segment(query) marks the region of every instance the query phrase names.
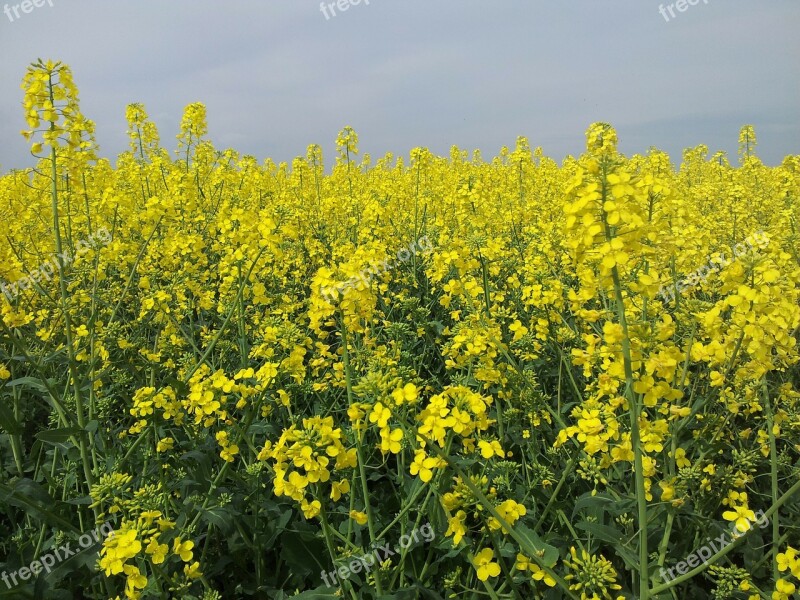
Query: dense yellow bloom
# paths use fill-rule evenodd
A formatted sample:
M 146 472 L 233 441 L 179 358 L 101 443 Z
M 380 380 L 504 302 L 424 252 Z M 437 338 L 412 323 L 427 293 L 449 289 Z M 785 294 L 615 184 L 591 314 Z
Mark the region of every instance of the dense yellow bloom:
M 570 587 L 577 597 L 597 599 L 636 595 L 636 550 L 644 524 L 628 500 L 639 499 L 645 512 L 649 557 L 659 532 L 672 531 L 670 555 L 708 533 L 702 524 L 721 515 L 741 532 L 753 527 L 756 511 L 769 509 L 771 466 L 789 487 L 800 450 L 800 257 L 800 156 L 788 156 L 779 167 L 760 163 L 752 126 L 741 130 L 738 166 L 703 146 L 687 150 L 678 162 L 657 149 L 625 157 L 612 126 L 597 122 L 587 129 L 585 153 L 556 162 L 522 137 L 490 159 L 453 147 L 446 157 L 418 147 L 407 156 L 363 157 L 351 126 L 339 133 L 334 164 L 325 164 L 319 145 L 283 164 L 216 148 L 208 139 L 207 110 L 200 102 L 185 107 L 175 152 L 165 149 L 143 105 L 127 106 L 129 149 L 114 162 L 96 156 L 92 122 L 82 115 L 70 69 L 50 60 L 32 64 L 24 79 L 23 117 L 35 164 L 0 176 L 0 413 L 12 482 L 43 498 L 48 494 L 81 519 L 116 517 L 122 522 L 99 552 L 101 572 L 124 597 L 213 595 L 231 561 L 255 567 L 241 589 L 307 586 L 302 569 L 270 571 L 248 544 L 298 533 L 332 540 L 337 562 L 409 528 L 420 515 L 445 513 L 449 543 L 410 551 L 363 576 L 369 586 L 406 585 L 412 572 L 420 586 L 469 597 L 473 583 L 501 576 L 503 561 L 516 556 L 513 586 L 494 589 L 500 594 L 563 597 Z M 783 599 L 795 594 L 800 560 L 791 545 L 776 556 L 780 582 L 765 568 L 752 578 L 734 577 L 739 593 L 761 590 Z M 685 582 L 688 595 L 709 596 L 715 575 Z M 253 532 L 221 525 L 223 515 L 249 515 Z M 519 541 L 537 536 L 554 544 L 533 556 Z M 559 541 L 587 533 L 584 550 L 565 551 Z M 603 537 L 572 524 L 603 524 Z M 87 242 L 103 229 L 111 233 L 101 244 Z M 741 564 L 743 549 L 731 550 L 731 565 Z M 667 528 L 669 514 L 683 529 Z
M 128 560 L 133 558 L 142 550 L 142 546 L 141 542 L 138 538 L 138 531 L 129 525 L 123 525 L 121 528 L 106 538 L 100 552 L 100 567 L 104 570 L 106 575 L 115 575 L 123 572 L 123 567 Z

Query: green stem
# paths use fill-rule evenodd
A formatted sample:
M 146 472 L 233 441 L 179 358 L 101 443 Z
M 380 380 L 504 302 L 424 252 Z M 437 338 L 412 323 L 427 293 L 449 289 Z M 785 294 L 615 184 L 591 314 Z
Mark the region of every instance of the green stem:
M 668 582 L 649 590 L 649 594 L 654 597 L 667 590 L 674 587 L 704 571 L 718 560 L 740 545 L 748 536 L 751 531 L 756 528 L 751 527 L 747 532 L 723 548 L 702 564 L 687 573 Z M 800 481 L 797 481 L 792 487 L 771 506 L 768 510 L 764 512 L 763 518 L 770 519 L 788 499 L 792 497 L 796 492 L 800 491 Z
M 553 492 L 546 506 L 533 529 L 536 533 L 539 530 L 556 499 L 561 488 L 564 484 L 568 475 L 572 472 L 575 464 L 575 459 L 573 456 L 568 462 L 563 472 L 560 480 Z
M 368 528 L 371 544 L 373 544 L 379 539 L 375 532 L 374 517 L 371 505 L 367 483 L 363 447 L 360 433 L 357 433 L 356 439 L 357 443 L 357 455 L 362 492 L 368 524 Z M 348 406 L 353 406 L 352 375 L 348 345 L 347 327 L 344 320 L 344 316 L 342 314 L 341 323 L 341 332 L 343 352 L 343 363 L 347 390 L 348 402 Z M 379 596 L 383 594 L 379 570 L 375 571 L 375 584 L 376 590 Z
M 82 430 L 78 435 L 78 445 L 86 483 L 89 488 L 94 484 L 94 476 L 90 462 L 86 439 L 87 435 L 85 417 L 85 411 L 78 373 L 76 367 L 75 351 L 73 338 L 71 317 L 67 301 L 68 293 L 61 256 L 63 252 L 63 247 L 60 230 L 58 198 L 58 182 L 57 157 L 55 144 L 51 148 L 51 196 L 52 212 L 57 257 L 56 262 L 58 270 L 62 312 L 64 316 L 67 354 L 69 362 L 68 366 L 75 399 L 77 425 Z M 50 102 L 55 103 L 52 77 L 51 73 L 49 80 L 49 88 Z M 55 121 L 50 121 L 50 131 L 54 136 L 56 131 Z
M 769 439 L 770 461 L 771 497 L 773 505 L 777 502 L 778 494 L 778 480 L 776 439 L 774 433 L 774 419 L 773 410 L 767 386 L 766 379 L 762 380 L 762 390 L 764 395 Z M 772 532 L 773 580 L 777 581 L 780 576 L 777 565 L 777 556 L 779 552 L 780 528 L 779 515 L 777 512 L 772 520 Z
M 487 510 L 501 525 L 518 544 L 523 552 L 528 556 L 544 571 L 553 578 L 561 589 L 563 596 L 575 600 L 579 599 L 570 589 L 569 584 L 556 573 L 551 567 L 544 563 L 537 549 L 532 545 L 531 541 L 519 533 L 497 510 L 492 503 L 474 483 L 470 478 L 452 459 L 449 455 L 441 450 L 436 443 L 417 431 L 417 435 L 423 440 L 427 447 L 431 449 L 454 470 L 464 484 Z
M 622 288 L 618 270 L 616 264 L 611 271 L 614 287 L 615 301 L 619 322 L 623 331 L 621 344 L 626 382 L 625 395 L 629 404 L 629 410 L 631 434 L 631 443 L 634 454 L 635 485 L 637 504 L 637 517 L 639 529 L 639 588 L 640 600 L 649 600 L 649 584 L 647 506 L 645 480 L 643 469 L 643 455 L 641 445 L 639 422 L 641 415 L 638 394 L 633 392 L 633 379 L 631 350 L 629 332 L 622 293 Z M 604 203 L 607 196 L 606 167 L 603 171 L 602 198 Z M 606 234 L 606 238 L 610 241 L 613 237 L 610 227 L 603 212 L 603 222 Z
M 335 570 L 336 564 L 336 555 L 330 535 L 331 528 L 327 518 L 327 516 L 324 504 L 321 506 L 320 515 L 322 523 L 322 531 L 332 563 Z M 348 579 L 342 579 L 342 587 L 347 587 L 354 600 L 358 600 L 353 588 Z M 376 573 L 376 581 L 377 579 L 377 571 Z

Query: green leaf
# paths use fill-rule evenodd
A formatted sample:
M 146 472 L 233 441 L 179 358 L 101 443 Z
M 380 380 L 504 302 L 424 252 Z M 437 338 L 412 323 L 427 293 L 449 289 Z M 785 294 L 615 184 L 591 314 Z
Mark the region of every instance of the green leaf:
M 378 600 L 415 600 L 419 598 L 419 591 L 413 588 L 408 588 L 410 589 L 399 590 L 391 594 L 385 594 L 378 596 Z
M 84 496 L 82 497 L 74 498 L 64 501 L 68 504 L 73 505 L 84 505 L 88 506 L 92 504 L 94 500 L 93 500 L 91 496 Z
M 34 599 L 35 597 L 30 591 L 30 586 L 12 588 L 10 589 L 5 589 L 5 586 L 0 587 L 0 598 L 8 598 L 12 600 L 20 600 L 21 598 L 30 599 Z
M 555 566 L 559 557 L 559 552 L 555 547 L 544 542 L 533 530 L 522 524 L 518 524 L 513 527 L 528 543 L 529 545 L 537 551 L 537 555 L 541 557 L 542 562 L 548 567 L 551 568 Z
M 612 504 L 617 501 L 608 495 L 599 493 L 593 496 L 589 493 L 586 493 L 575 502 L 572 513 L 572 520 L 576 517 L 580 511 L 587 508 L 594 509 L 600 504 L 604 509 L 610 504 Z
M 23 377 L 6 382 L 5 386 L 12 387 L 16 387 L 20 386 L 32 388 L 49 395 L 49 391 L 41 379 L 32 377 Z
M 337 600 L 340 598 L 335 592 L 325 591 L 335 589 L 335 588 L 322 587 L 314 590 L 309 590 L 291 597 L 292 599 L 303 600 Z
M 625 562 L 627 566 L 633 570 L 638 571 L 638 559 L 632 550 L 628 548 L 622 543 L 626 536 L 622 531 L 610 526 L 592 522 L 582 521 L 575 525 L 576 528 L 586 531 L 598 539 L 613 545 L 614 550 Z
M 44 442 L 53 443 L 62 443 L 68 441 L 71 437 L 79 435 L 84 431 L 78 427 L 69 427 L 65 428 L 55 429 L 42 431 L 36 434 L 36 438 Z
M 46 508 L 56 503 L 39 485 L 28 479 L 22 479 L 14 483 L 13 487 L 0 482 L 0 502 L 19 507 L 33 514 L 45 522 L 62 530 L 80 535 L 82 532 L 68 521 Z
M 613 527 L 594 522 L 590 522 L 584 520 L 576 524 L 575 527 L 588 532 L 598 539 L 617 545 L 624 539 L 625 535 L 624 533 Z
M 326 566 L 319 562 L 319 557 L 328 555 L 322 539 L 318 538 L 313 532 L 303 532 L 287 531 L 280 537 L 280 545 L 283 559 L 292 572 L 301 576 L 318 575 L 318 570 L 326 570 Z M 329 571 L 335 567 L 330 566 Z
M 0 401 L 0 427 L 8 433 L 13 435 L 17 435 L 21 433 L 23 429 L 21 425 L 17 422 L 11 409 L 6 406 L 5 402 Z
M 207 510 L 203 510 L 201 513 L 201 520 L 213 525 L 224 533 L 230 532 L 232 520 L 230 511 L 220 507 Z

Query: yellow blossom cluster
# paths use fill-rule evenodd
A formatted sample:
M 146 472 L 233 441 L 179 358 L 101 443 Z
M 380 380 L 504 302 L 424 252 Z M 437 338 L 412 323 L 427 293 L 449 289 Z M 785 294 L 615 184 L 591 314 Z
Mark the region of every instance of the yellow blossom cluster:
M 326 569 L 352 574 L 332 583 L 342 597 L 387 597 L 413 587 L 448 597 L 602 598 L 725 597 L 725 586 L 786 600 L 797 592 L 800 470 L 800 156 L 769 166 L 758 159 L 753 127 L 741 130 L 738 161 L 703 145 L 687 149 L 677 162 L 658 149 L 626 157 L 610 124 L 590 125 L 584 153 L 555 162 L 523 137 L 490 158 L 454 146 L 445 157 L 417 147 L 407 156 L 362 154 L 354 129 L 342 129 L 331 161 L 316 144 L 290 163 L 264 160 L 212 145 L 205 106 L 190 103 L 178 125 L 177 149 L 167 151 L 143 104 L 126 109 L 130 147 L 114 162 L 97 156 L 93 123 L 82 115 L 71 72 L 62 62 L 38 61 L 25 75 L 23 109 L 36 167 L 0 175 L 0 454 L 5 458 L 0 497 L 18 535 L 43 548 L 60 540 L 53 531 L 117 516 L 122 522 L 99 550 L 100 573 L 73 572 L 59 595 L 91 593 L 92 597 L 225 597 L 332 592 L 309 566 L 312 557 Z M 760 511 L 769 512 L 773 527 L 757 541 L 776 561 L 775 572 L 753 562 L 754 546 L 736 545 L 707 576 L 663 582 L 654 574 L 711 534 L 710 523 L 728 522 L 744 533 Z M 75 256 L 79 243 L 105 227 L 112 239 L 13 295 L 10 288 L 54 256 Z M 424 517 L 448 543 L 412 541 Z M 22 544 L 7 564 L 22 563 L 34 548 Z M 358 560 L 378 552 L 379 567 Z
M 350 490 L 348 479 L 332 480 L 331 475 L 357 466 L 357 454 L 354 448 L 347 448 L 343 443 L 347 441 L 340 428 L 334 428 L 333 417 L 312 417 L 303 420 L 302 427 L 292 427 L 284 431 L 280 438 L 274 445 L 267 444 L 258 455 L 260 460 L 272 459 L 274 467 L 274 489 L 276 496 L 287 496 L 299 504 L 306 519 L 311 519 L 319 515 L 321 508 L 321 501 L 317 498 L 322 484 L 330 483 L 330 496 L 335 502 Z

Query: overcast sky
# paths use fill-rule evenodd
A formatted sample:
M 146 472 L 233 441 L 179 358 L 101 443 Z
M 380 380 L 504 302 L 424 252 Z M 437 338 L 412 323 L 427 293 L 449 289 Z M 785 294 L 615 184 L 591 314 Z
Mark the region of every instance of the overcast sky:
M 317 0 L 50 0 L 26 14 L 16 0 L 7 4 L 11 15 L 0 14 L 0 170 L 32 165 L 27 144 L 18 132 L 24 128 L 20 84 L 27 65 L 37 57 L 59 59 L 72 66 L 84 114 L 95 121 L 102 155 L 113 158 L 127 147 L 125 106 L 140 101 L 160 128 L 163 145 L 172 151 L 183 107 L 198 100 L 207 105 L 211 141 L 219 148 L 232 147 L 243 153 L 283 161 L 304 154 L 308 143 L 320 143 L 330 166 L 336 133 L 351 124 L 360 136 L 361 150 L 377 158 L 388 151 L 401 155 L 420 145 L 445 155 L 454 144 L 466 149 L 480 148 L 487 159 L 522 134 L 556 160 L 583 151 L 585 128 L 594 121 L 610 121 L 618 130 L 622 151 L 631 155 L 657 145 L 679 163 L 682 149 L 702 143 L 735 156 L 740 125 L 755 124 L 761 158 L 771 165 L 800 150 L 800 0 L 703 0 L 670 18 L 667 1 L 663 17 L 655 0 L 374 0 L 324 15 Z

